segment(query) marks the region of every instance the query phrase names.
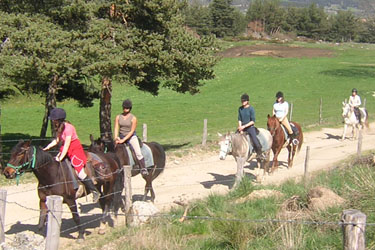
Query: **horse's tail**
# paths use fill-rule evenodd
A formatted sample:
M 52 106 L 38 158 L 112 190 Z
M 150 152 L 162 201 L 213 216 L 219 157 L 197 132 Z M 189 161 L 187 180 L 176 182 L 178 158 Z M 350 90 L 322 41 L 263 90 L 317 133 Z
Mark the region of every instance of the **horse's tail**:
M 299 143 L 297 148 L 297 152 L 299 152 L 301 150 L 303 142 L 303 138 L 304 140 L 302 130 L 300 130 L 300 136 Z
M 365 125 L 368 130 L 369 126 L 369 122 L 368 119 L 369 121 L 368 117 L 368 113 L 367 109 L 365 109 L 366 117 L 365 121 Z
M 152 179 L 154 179 L 157 177 L 164 171 L 166 162 L 166 155 L 163 147 L 158 143 L 154 142 L 151 142 L 147 144 L 154 146 L 157 153 L 158 154 L 154 155 L 154 163 L 156 166 L 155 171 L 153 171 L 153 175 Z

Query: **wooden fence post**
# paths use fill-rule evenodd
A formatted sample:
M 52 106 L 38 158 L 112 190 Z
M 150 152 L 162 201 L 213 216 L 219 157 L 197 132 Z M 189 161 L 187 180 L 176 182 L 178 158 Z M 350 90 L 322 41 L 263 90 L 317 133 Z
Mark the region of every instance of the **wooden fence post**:
M 5 217 L 6 203 L 7 191 L 5 190 L 0 190 L 0 224 L 1 222 L 0 229 L 0 243 L 6 242 L 5 241 L 5 231 L 4 233 Z
M 206 146 L 207 138 L 207 119 L 204 119 L 203 135 L 202 142 L 202 146 Z
M 124 179 L 125 199 L 125 221 L 126 225 L 128 225 L 133 221 L 133 217 L 130 214 L 132 203 L 132 197 L 131 178 L 132 174 L 131 173 L 132 167 L 129 165 L 125 165 L 123 166 L 124 170 Z
M 359 130 L 358 142 L 357 149 L 357 156 L 359 157 L 361 156 L 362 146 L 362 142 L 363 138 L 362 134 L 362 130 Z
M 308 169 L 309 165 L 310 151 L 310 146 L 307 146 L 306 150 L 306 154 L 304 166 L 304 177 L 305 187 L 307 184 L 309 176 Z
M 2 169 L 5 168 L 3 158 L 3 148 L 2 137 L 1 122 L 1 104 L 0 107 L 0 166 Z
M 290 110 L 290 114 L 289 121 L 292 121 L 293 105 L 293 103 L 291 103 Z
M 342 214 L 342 222 L 344 223 L 342 227 L 343 229 L 343 242 L 344 250 L 365 250 L 365 235 L 366 219 L 366 215 L 358 210 L 352 209 L 344 210 Z
M 48 250 L 57 250 L 59 246 L 60 231 L 61 225 L 62 208 L 63 196 L 51 195 L 47 196 L 48 218 L 47 230 L 46 241 L 46 245 L 45 249 Z
M 143 126 L 143 141 L 146 142 L 147 142 L 147 124 L 144 123 Z
M 319 124 L 322 124 L 323 119 L 322 118 L 322 98 L 321 96 L 320 101 L 319 116 Z

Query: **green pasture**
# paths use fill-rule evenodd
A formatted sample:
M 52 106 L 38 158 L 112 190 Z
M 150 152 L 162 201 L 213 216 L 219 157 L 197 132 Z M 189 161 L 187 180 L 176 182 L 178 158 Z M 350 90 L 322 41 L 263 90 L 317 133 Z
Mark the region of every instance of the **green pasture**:
M 366 98 L 366 106 L 371 117 L 375 110 L 374 98 L 375 62 L 375 45 L 353 44 L 336 45 L 332 44 L 311 44 L 298 43 L 299 46 L 317 47 L 334 51 L 334 57 L 318 58 L 278 58 L 264 57 L 242 58 L 222 58 L 215 68 L 216 79 L 206 81 L 199 94 L 194 95 L 177 93 L 163 88 L 158 96 L 154 96 L 122 83 L 114 82 L 112 101 L 112 122 L 116 114 L 121 113 L 121 104 L 124 99 L 129 98 L 133 101 L 133 112 L 138 118 L 139 122 L 137 132 L 142 136 L 142 124 L 146 123 L 148 127 L 148 141 L 158 141 L 165 146 L 167 150 L 199 144 L 202 140 L 203 120 L 208 118 L 208 139 L 213 142 L 217 137 L 217 132 L 235 131 L 237 123 L 237 110 L 240 104 L 240 95 L 245 92 L 249 93 L 251 104 L 255 107 L 257 119 L 256 126 L 265 128 L 267 114 L 271 114 L 275 93 L 280 90 L 284 92 L 287 101 L 293 104 L 293 120 L 301 123 L 304 130 L 319 128 L 319 106 L 322 98 L 322 126 L 337 126 L 341 124 L 341 102 L 350 95 L 353 87 L 358 88 L 362 101 Z M 7 144 L 20 138 L 38 138 L 40 131 L 44 110 L 43 99 L 37 96 L 21 96 L 1 102 L 1 120 L 2 136 L 5 143 L 5 150 L 9 150 Z M 92 108 L 79 108 L 75 101 L 66 101 L 57 105 L 67 110 L 67 119 L 75 125 L 79 136 L 84 143 L 88 144 L 90 134 L 99 137 L 99 100 L 96 100 Z M 240 42 L 236 43 L 224 42 L 224 47 L 252 44 L 255 42 Z
M 79 245 L 79 249 L 105 249 L 109 247 L 122 250 L 137 249 L 256 249 L 343 249 L 343 238 L 342 225 L 339 224 L 343 210 L 350 209 L 356 209 L 367 215 L 366 235 L 366 249 L 375 249 L 374 213 L 375 175 L 372 157 L 374 152 L 367 152 L 362 158 L 352 158 L 337 164 L 337 168 L 314 173 L 309 180 L 290 180 L 279 185 L 254 185 L 252 180 L 245 178 L 237 188 L 233 189 L 226 195 L 212 194 L 207 198 L 189 202 L 187 217 L 184 222 L 178 221 L 184 214 L 185 208 L 179 207 L 168 213 L 152 219 L 151 223 L 140 227 L 117 227 L 103 237 L 89 236 L 84 244 Z M 344 199 L 343 203 L 333 203 L 325 209 L 319 210 L 313 209 L 309 198 L 310 190 L 316 187 L 325 187 Z M 243 199 L 256 190 L 276 191 L 279 195 L 270 196 L 266 198 L 248 199 Z M 331 200 L 336 200 L 334 196 L 329 196 Z

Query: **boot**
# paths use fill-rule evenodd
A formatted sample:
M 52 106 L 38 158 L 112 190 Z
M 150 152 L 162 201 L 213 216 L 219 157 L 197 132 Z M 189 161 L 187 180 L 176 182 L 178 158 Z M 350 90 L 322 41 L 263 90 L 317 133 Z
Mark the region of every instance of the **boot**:
M 93 201 L 94 203 L 98 202 L 99 198 L 100 198 L 100 194 L 99 192 L 93 183 L 91 179 L 90 179 L 87 175 L 83 181 L 82 179 L 82 181 L 85 186 L 86 190 L 89 190 L 93 195 Z
M 148 175 L 148 171 L 145 165 L 145 161 L 143 157 L 141 160 L 138 160 L 141 174 L 146 176 Z

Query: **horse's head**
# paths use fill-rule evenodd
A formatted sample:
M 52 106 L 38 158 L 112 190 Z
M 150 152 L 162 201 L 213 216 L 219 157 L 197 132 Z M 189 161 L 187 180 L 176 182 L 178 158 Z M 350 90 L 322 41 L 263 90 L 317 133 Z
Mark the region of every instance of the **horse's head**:
M 225 160 L 226 156 L 230 153 L 232 149 L 231 148 L 231 136 L 229 132 L 225 135 L 221 135 L 219 132 L 218 134 L 220 138 L 219 140 L 220 150 L 219 156 L 220 160 Z
M 106 146 L 105 148 L 105 144 L 101 139 L 101 138 L 96 139 L 98 140 L 94 140 L 94 138 L 92 134 L 90 134 L 90 139 L 91 143 L 88 149 L 91 152 L 105 152 Z
M 342 117 L 344 118 L 349 117 L 349 113 L 351 109 L 349 103 L 345 102 L 342 102 Z
M 278 119 L 275 115 L 272 116 L 268 115 L 267 118 L 268 116 L 267 124 L 267 128 L 270 132 L 272 136 L 274 136 L 276 131 L 280 126 L 280 123 Z
M 30 153 L 31 141 L 25 142 L 22 140 L 20 140 L 17 145 L 15 145 L 11 151 L 11 154 L 10 159 L 7 164 L 7 165 L 4 170 L 3 173 L 7 179 L 12 179 L 18 176 L 24 172 L 25 172 L 28 167 L 31 166 L 32 162 L 35 161 Z

